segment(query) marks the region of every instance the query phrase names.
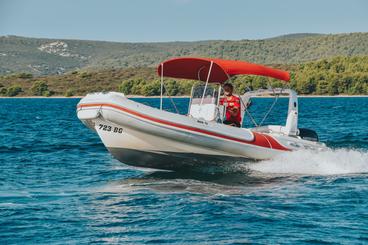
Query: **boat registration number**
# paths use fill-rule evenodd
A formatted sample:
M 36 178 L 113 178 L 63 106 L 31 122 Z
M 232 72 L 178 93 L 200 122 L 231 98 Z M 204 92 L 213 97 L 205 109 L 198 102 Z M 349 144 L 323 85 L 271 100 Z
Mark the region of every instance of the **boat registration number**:
M 106 132 L 120 133 L 120 135 L 123 131 L 123 128 L 118 127 L 114 127 L 107 125 L 103 124 L 99 124 L 99 130 L 108 131 Z

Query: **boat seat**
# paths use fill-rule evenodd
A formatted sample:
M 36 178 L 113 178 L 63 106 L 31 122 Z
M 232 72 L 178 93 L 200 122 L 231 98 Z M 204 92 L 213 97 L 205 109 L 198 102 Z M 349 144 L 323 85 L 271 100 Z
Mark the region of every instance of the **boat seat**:
M 192 104 L 190 108 L 189 115 L 194 118 L 199 119 L 203 119 L 207 121 L 214 121 L 216 118 L 217 112 L 216 114 L 217 109 L 215 104 L 201 104 L 203 105 L 197 104 Z

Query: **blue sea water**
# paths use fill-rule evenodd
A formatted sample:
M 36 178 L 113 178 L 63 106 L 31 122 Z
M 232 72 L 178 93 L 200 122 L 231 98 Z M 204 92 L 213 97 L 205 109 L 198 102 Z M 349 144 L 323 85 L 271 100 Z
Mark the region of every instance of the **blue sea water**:
M 165 243 L 204 244 L 367 244 L 368 238 L 368 98 L 300 98 L 300 127 L 315 129 L 331 150 L 323 153 L 303 152 L 291 153 L 272 160 L 260 162 L 255 165 L 241 164 L 236 169 L 222 174 L 178 173 L 141 170 L 129 167 L 111 157 L 97 136 L 77 119 L 75 109 L 79 99 L 0 99 L 0 244 L 85 244 L 89 243 L 126 244 Z M 284 123 L 287 109 L 287 99 L 282 99 L 265 123 Z M 263 115 L 257 112 L 273 103 L 271 99 L 256 99 L 251 109 L 259 122 Z M 188 99 L 176 99 L 180 112 L 185 114 Z M 141 102 L 158 107 L 158 99 L 136 99 Z M 172 110 L 168 100 L 165 100 L 166 109 Z

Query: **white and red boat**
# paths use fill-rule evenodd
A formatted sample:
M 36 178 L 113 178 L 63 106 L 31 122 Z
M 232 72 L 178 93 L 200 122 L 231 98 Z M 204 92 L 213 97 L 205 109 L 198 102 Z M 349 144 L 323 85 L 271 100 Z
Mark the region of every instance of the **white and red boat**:
M 158 73 L 161 77 L 161 91 L 160 108 L 154 108 L 128 99 L 124 94 L 115 92 L 89 94 L 82 99 L 77 106 L 77 115 L 82 122 L 97 133 L 106 147 L 113 156 L 123 163 L 134 166 L 170 170 L 193 170 L 206 167 L 224 166 L 242 161 L 271 159 L 280 154 L 302 149 L 320 150 L 325 148 L 324 143 L 319 143 L 317 134 L 312 130 L 298 128 L 298 102 L 296 92 L 290 89 L 262 90 L 249 92 L 240 97 L 242 102 L 242 117 L 250 115 L 247 109 L 248 101 L 252 96 L 283 94 L 289 94 L 289 107 L 285 125 L 274 125 L 262 126 L 255 124 L 254 128 L 238 128 L 223 124 L 225 107 L 219 103 L 223 84 L 233 76 L 240 75 L 254 75 L 267 76 L 289 82 L 290 77 L 288 72 L 256 64 L 246 62 L 204 58 L 176 58 L 161 63 L 158 67 Z M 193 87 L 187 116 L 163 110 L 162 105 L 163 81 L 164 77 L 188 79 L 203 81 L 203 85 Z

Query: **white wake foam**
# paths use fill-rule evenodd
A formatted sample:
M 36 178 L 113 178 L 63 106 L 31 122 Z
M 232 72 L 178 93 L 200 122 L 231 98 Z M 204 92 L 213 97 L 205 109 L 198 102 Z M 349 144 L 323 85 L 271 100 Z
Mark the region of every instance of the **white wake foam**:
M 249 169 L 265 173 L 299 174 L 316 175 L 332 175 L 341 174 L 364 173 L 368 173 L 368 152 L 348 149 L 340 149 L 332 150 L 322 151 L 324 152 L 302 151 L 297 151 L 280 155 L 273 159 L 249 165 Z

